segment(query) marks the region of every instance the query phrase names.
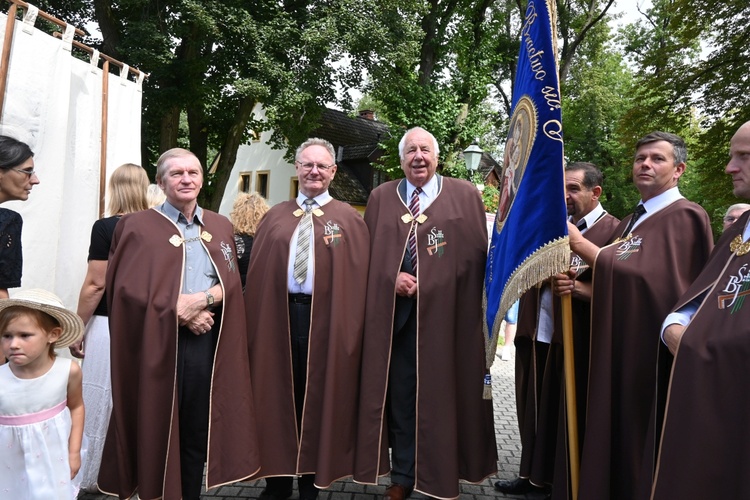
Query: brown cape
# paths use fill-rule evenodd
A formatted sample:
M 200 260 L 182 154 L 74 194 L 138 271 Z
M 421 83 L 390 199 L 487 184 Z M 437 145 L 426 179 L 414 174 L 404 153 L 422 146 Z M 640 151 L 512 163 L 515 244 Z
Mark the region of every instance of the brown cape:
M 519 476 L 531 479 L 532 483 L 539 486 L 552 482 L 555 463 L 555 449 L 558 443 L 558 419 L 565 419 L 563 375 L 562 327 L 560 301 L 558 297 L 553 296 L 553 310 L 554 326 L 551 344 L 536 344 L 541 291 L 541 287 L 536 287 L 524 294 L 521 299 L 516 339 L 516 395 L 518 419 L 522 445 L 522 452 Z M 590 302 L 572 300 L 575 360 L 579 407 L 578 422 L 584 421 L 585 412 L 581 411 L 581 401 L 585 401 L 586 376 L 588 369 L 589 322 Z M 585 232 L 584 237 L 597 245 L 603 245 L 609 240 L 614 229 L 620 221 L 606 212 Z M 578 258 L 575 263 L 579 273 L 578 280 L 590 281 L 591 273 L 586 271 L 589 267 Z M 565 428 L 560 436 L 561 441 L 565 439 Z
M 113 239 L 106 278 L 111 342 L 113 409 L 104 449 L 98 484 L 101 490 L 128 499 L 137 491 L 142 499 L 181 499 L 179 433 L 179 417 L 177 413 L 176 368 L 178 325 L 176 306 L 182 285 L 184 245 L 175 246 L 168 241 L 172 235 L 179 235 L 179 229 L 165 216 L 154 209 L 123 216 L 117 225 Z M 206 481 L 208 488 L 240 480 L 254 474 L 259 465 L 245 331 L 245 319 L 240 278 L 237 271 L 232 225 L 225 217 L 203 210 L 204 230 L 213 235 L 210 242 L 203 241 L 218 273 L 223 290 L 220 331 L 213 366 Z
M 592 303 L 591 347 L 586 427 L 582 453 L 579 498 L 583 500 L 620 499 L 633 500 L 643 493 L 643 484 L 650 485 L 654 466 L 656 418 L 657 360 L 660 343 L 660 325 L 676 301 L 700 272 L 713 246 L 709 218 L 701 206 L 681 198 L 648 218 L 638 225 L 630 240 L 614 243 L 601 249 L 594 264 Z M 619 234 L 625 229 L 630 217 L 625 217 L 614 233 Z M 663 359 L 659 366 L 667 366 L 669 359 Z
M 361 216 L 349 205 L 333 200 L 320 208 L 324 215 L 314 217 L 314 287 L 311 311 L 311 325 L 307 372 L 307 384 L 300 436 L 297 429 L 293 387 L 289 321 L 287 274 L 291 240 L 300 219 L 292 214 L 300 208 L 294 200 L 275 205 L 264 217 L 255 236 L 245 291 L 252 376 L 257 380 L 254 387 L 260 442 L 261 468 L 254 477 L 259 477 L 316 473 L 315 485 L 324 489 L 334 481 L 353 473 L 366 286 L 369 258 L 369 233 Z
M 476 188 L 465 181 L 442 178 L 442 186 L 436 199 L 424 211 L 425 221 L 418 225 L 417 372 L 417 438 L 415 464 L 415 489 L 427 495 L 442 498 L 454 498 L 459 495 L 458 479 L 477 483 L 497 471 L 497 457 L 491 400 L 483 400 L 483 380 L 486 373 L 482 319 L 482 295 L 487 246 L 486 217 Z M 401 267 L 411 224 L 401 218 L 410 211 L 397 191 L 400 180 L 388 182 L 372 191 L 364 218 L 370 230 L 372 263 L 368 284 L 362 384 L 355 481 L 376 484 L 378 475 L 388 473 L 388 433 L 384 416 L 394 319 L 395 281 Z
M 652 499 L 682 499 L 750 498 L 750 485 L 746 479 L 750 454 L 750 402 L 747 385 L 750 356 L 750 303 L 747 295 L 750 288 L 750 252 L 739 257 L 729 249 L 730 243 L 737 235 L 741 236 L 750 215 L 748 211 L 723 234 L 702 273 L 682 297 L 674 310 L 678 309 L 707 290 L 707 295 L 685 331 L 679 345 L 672 373 L 659 457 Z
M 554 314 L 556 323 L 548 356 L 543 385 L 543 393 L 550 396 L 541 398 L 541 414 L 546 416 L 546 422 L 541 427 L 536 453 L 543 456 L 553 456 L 554 462 L 552 468 L 533 474 L 532 479 L 542 478 L 546 481 L 552 478 L 553 488 L 553 497 L 562 499 L 570 496 L 569 446 L 567 425 L 566 400 L 564 381 L 564 358 L 560 300 L 556 298 Z M 591 305 L 589 301 L 572 299 L 572 319 L 575 369 L 576 407 L 579 442 L 579 461 L 585 427 L 589 362 Z M 617 218 L 608 214 L 601 218 L 584 233 L 584 237 L 598 246 L 602 246 L 612 239 L 612 235 L 619 222 Z M 592 272 L 585 262 L 578 260 L 578 281 L 591 282 Z M 555 387 L 559 393 L 559 398 L 555 402 Z M 543 463 L 549 467 L 549 457 Z

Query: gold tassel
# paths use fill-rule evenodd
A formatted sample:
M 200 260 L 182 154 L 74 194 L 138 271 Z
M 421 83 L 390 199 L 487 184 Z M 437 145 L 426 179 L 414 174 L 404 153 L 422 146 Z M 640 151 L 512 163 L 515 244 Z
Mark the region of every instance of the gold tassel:
M 566 272 L 570 266 L 570 256 L 569 237 L 565 236 L 548 243 L 533 253 L 513 271 L 506 284 L 501 299 L 498 313 L 493 322 L 492 335 L 488 335 L 487 322 L 483 321 L 485 343 L 486 367 L 489 372 L 494 362 L 499 338 L 500 330 L 505 313 L 526 291 L 540 282 L 556 274 Z M 484 384 L 483 399 L 492 399 L 492 389 L 491 385 Z M 487 302 L 486 289 L 483 294 L 483 304 L 484 318 L 486 318 Z

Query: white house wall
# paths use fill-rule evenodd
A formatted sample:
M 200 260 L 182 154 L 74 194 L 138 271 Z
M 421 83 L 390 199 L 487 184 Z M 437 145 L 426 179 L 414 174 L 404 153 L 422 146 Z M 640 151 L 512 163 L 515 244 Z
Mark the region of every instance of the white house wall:
M 261 134 L 260 141 L 254 141 L 249 144 L 244 144 L 239 147 L 236 161 L 233 167 L 218 211 L 225 216 L 229 216 L 235 199 L 240 189 L 242 173 L 251 173 L 250 191 L 257 191 L 257 171 L 269 171 L 269 184 L 268 203 L 272 206 L 290 198 L 290 191 L 291 179 L 296 177 L 295 167 L 284 159 L 285 151 L 272 148 L 269 143 L 272 132 L 267 130 Z M 256 105 L 253 112 L 256 119 L 265 119 L 265 112 L 261 105 Z

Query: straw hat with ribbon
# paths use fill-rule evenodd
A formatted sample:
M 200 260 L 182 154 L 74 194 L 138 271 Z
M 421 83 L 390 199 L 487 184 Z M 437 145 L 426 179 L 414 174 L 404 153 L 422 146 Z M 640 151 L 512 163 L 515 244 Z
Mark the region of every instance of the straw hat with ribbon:
M 65 308 L 60 298 L 48 291 L 41 289 L 31 289 L 22 291 L 7 299 L 0 299 L 0 312 L 9 307 L 20 306 L 38 310 L 48 314 L 57 320 L 63 330 L 55 345 L 56 348 L 63 348 L 72 345 L 82 337 L 84 329 L 83 322 L 79 316 Z

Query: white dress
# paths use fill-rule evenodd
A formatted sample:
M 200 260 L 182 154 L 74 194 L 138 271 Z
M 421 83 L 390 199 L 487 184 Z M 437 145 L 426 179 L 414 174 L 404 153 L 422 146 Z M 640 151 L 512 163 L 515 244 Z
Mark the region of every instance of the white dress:
M 18 379 L 11 371 L 8 364 L 0 366 L 0 498 L 34 500 L 75 499 L 78 490 L 71 480 L 68 452 L 68 442 L 71 429 L 70 411 L 67 407 L 67 387 L 71 363 L 70 359 L 57 357 L 51 369 L 40 377 L 32 379 Z
M 80 486 L 82 490 L 96 492 L 97 478 L 112 408 L 110 357 L 110 341 L 108 323 L 108 317 L 104 316 L 94 315 L 87 324 L 86 329 L 85 356 L 82 366 L 83 377 L 82 386 L 85 411 L 84 438 L 87 443 L 81 469 L 79 473 L 81 480 Z

